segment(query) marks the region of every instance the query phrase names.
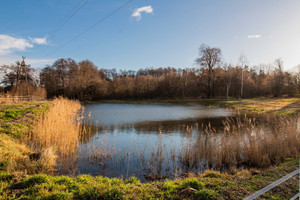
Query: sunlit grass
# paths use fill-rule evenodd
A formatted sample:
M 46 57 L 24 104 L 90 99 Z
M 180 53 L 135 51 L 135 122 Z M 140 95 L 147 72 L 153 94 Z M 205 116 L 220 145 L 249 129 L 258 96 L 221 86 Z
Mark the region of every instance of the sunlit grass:
M 185 178 L 155 182 L 142 183 L 134 177 L 126 179 L 109 178 L 100 176 L 94 177 L 87 175 L 80 175 L 76 177 L 40 175 L 36 175 L 19 178 L 17 181 L 10 181 L 17 176 L 0 170 L 0 196 L 6 199 L 179 199 L 206 199 L 210 200 L 217 199 L 242 199 L 260 189 L 275 181 L 294 170 L 298 167 L 298 161 L 293 159 L 287 159 L 283 164 L 265 171 L 252 169 L 243 171 L 233 174 L 220 173 L 210 170 L 202 174 L 193 174 Z M 296 176 L 286 183 L 263 195 L 262 198 L 275 199 L 289 199 L 298 192 L 299 182 Z
M 56 160 L 57 156 L 56 156 L 54 151 L 50 148 L 45 149 L 39 153 L 39 159 L 31 159 L 30 157 L 34 152 L 30 149 L 28 145 L 22 143 L 16 139 L 9 136 L 5 134 L 0 134 L 0 170 L 4 170 L 8 172 L 15 173 L 29 174 L 40 173 L 52 173 L 56 165 Z
M 246 112 L 267 113 L 272 113 L 282 115 L 295 115 L 299 113 L 300 111 L 300 98 L 255 98 L 251 99 L 243 99 L 240 101 L 226 101 L 218 103 L 222 106 L 229 107 L 230 107 L 234 109 L 239 110 Z
M 38 149 L 53 147 L 56 151 L 62 155 L 66 155 L 74 153 L 77 149 L 80 136 L 81 121 L 75 120 L 81 107 L 80 103 L 78 101 L 74 101 L 62 98 L 58 98 L 51 101 L 50 105 L 50 109 L 34 123 L 32 131 L 32 141 Z

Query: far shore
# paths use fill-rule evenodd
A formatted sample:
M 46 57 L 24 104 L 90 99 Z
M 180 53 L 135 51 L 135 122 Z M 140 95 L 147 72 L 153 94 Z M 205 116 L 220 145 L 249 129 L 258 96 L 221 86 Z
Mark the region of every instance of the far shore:
M 170 105 L 201 105 L 211 107 L 222 107 L 237 110 L 243 112 L 268 113 L 280 115 L 293 116 L 300 114 L 300 98 L 295 98 L 297 97 L 292 98 L 282 97 L 277 98 L 265 97 L 266 98 L 260 97 L 262 98 L 238 99 L 233 98 L 227 99 L 200 99 L 196 98 L 178 99 L 164 99 L 142 100 L 112 100 L 92 101 L 87 103 L 93 104 L 104 103 L 127 104 L 147 104 Z

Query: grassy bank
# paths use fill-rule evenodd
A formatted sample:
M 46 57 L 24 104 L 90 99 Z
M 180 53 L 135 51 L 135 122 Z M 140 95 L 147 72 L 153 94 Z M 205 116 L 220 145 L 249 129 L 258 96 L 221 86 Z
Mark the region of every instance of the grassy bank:
M 28 135 L 28 134 L 33 123 L 37 118 L 38 117 L 44 114 L 47 109 L 48 111 L 49 105 L 48 103 L 20 103 L 18 104 L 14 104 L 8 105 L 4 104 L 0 104 L 0 123 L 1 127 L 0 130 L 0 134 L 4 133 L 9 135 L 15 138 L 19 138 L 22 136 Z
M 130 101 L 112 100 L 92 102 L 90 103 L 119 103 L 140 104 L 156 104 L 179 105 L 202 105 L 214 107 L 223 107 L 241 111 L 244 112 L 267 113 L 270 113 L 282 115 L 287 115 L 291 116 L 296 115 L 300 113 L 300 98 L 280 98 L 260 98 L 244 99 L 240 100 L 236 99 L 232 99 L 228 100 L 224 99 L 192 99 L 170 100 L 129 100 Z
M 250 170 L 246 170 L 232 174 L 226 174 L 213 171 L 208 171 L 202 175 L 190 174 L 189 177 L 176 180 L 167 180 L 163 182 L 157 182 L 141 183 L 135 178 L 130 178 L 125 180 L 113 178 L 98 177 L 94 177 L 87 175 L 81 175 L 73 178 L 65 176 L 34 175 L 21 178 L 6 172 L 0 172 L 0 196 L 4 199 L 241 199 L 247 196 L 280 178 L 298 167 L 298 161 L 294 160 L 289 160 L 276 167 L 264 171 Z M 269 192 L 263 195 L 261 199 L 289 199 L 298 192 L 299 185 L 297 176 L 287 182 L 273 189 Z
M 43 172 L 48 172 L 52 170 L 49 164 L 46 160 L 50 160 L 46 156 L 48 152 L 44 152 L 41 155 L 41 159 L 37 160 L 32 159 L 29 157 L 35 153 L 28 145 L 29 137 L 33 124 L 36 119 L 44 114 L 49 107 L 49 103 L 20 103 L 22 104 L 4 105 L 0 105 L 0 122 L 1 126 L 0 131 L 0 170 L 13 173 L 32 174 Z

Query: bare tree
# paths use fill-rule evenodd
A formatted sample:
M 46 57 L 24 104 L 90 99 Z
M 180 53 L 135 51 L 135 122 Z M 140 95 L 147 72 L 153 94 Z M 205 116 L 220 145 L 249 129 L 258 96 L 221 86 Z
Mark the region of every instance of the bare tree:
M 208 73 L 208 79 L 207 92 L 208 98 L 215 96 L 214 91 L 214 68 L 218 67 L 221 63 L 222 56 L 221 49 L 217 48 L 212 48 L 207 45 L 203 44 L 202 43 L 199 49 L 199 58 L 196 59 L 196 62 L 200 65 L 202 69 L 206 69 Z

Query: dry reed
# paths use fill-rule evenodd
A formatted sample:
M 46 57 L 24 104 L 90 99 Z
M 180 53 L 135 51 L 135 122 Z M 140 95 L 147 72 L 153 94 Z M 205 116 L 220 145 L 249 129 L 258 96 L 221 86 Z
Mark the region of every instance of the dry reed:
M 52 147 L 62 156 L 71 155 L 77 151 L 79 143 L 81 127 L 81 120 L 77 120 L 78 112 L 81 108 L 80 102 L 66 99 L 62 98 L 56 98 L 51 103 L 50 108 L 46 114 L 39 119 L 37 121 L 34 125 L 32 133 L 32 141 L 35 146 L 40 150 L 46 148 Z
M 295 118 L 284 118 L 286 117 L 268 119 L 269 127 L 265 126 L 264 123 L 256 124 L 255 118 L 249 118 L 245 116 L 243 120 L 238 119 L 237 122 L 229 118 L 224 121 L 224 130 L 222 134 L 218 133 L 209 126 L 206 127 L 205 134 L 200 134 L 194 144 L 187 144 L 179 154 L 179 159 L 182 165 L 188 170 L 213 168 L 219 170 L 230 170 L 242 167 L 255 167 L 264 168 L 269 166 L 278 164 L 286 158 L 292 157 L 295 158 L 299 157 L 300 149 L 300 140 L 299 119 Z

